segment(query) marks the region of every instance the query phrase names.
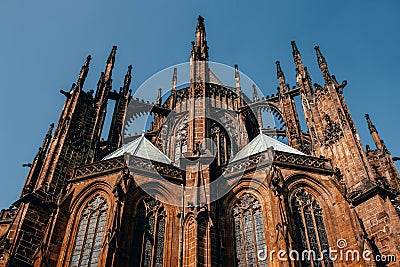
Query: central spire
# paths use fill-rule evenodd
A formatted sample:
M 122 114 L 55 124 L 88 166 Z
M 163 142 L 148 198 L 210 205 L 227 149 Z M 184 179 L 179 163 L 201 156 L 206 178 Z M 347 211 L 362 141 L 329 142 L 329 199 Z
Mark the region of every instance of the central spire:
M 198 23 L 196 29 L 196 41 L 192 42 L 192 46 L 191 59 L 195 61 L 208 61 L 208 48 L 206 38 L 206 34 L 204 22 L 204 18 L 200 16 L 198 18 Z

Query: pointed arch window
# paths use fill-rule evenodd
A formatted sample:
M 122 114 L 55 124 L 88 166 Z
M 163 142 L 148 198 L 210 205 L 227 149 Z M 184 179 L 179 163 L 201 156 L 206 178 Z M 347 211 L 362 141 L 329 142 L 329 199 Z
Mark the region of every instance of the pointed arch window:
M 75 241 L 70 262 L 69 267 L 88 267 L 97 266 L 99 261 L 102 242 L 105 232 L 106 219 L 108 208 L 108 204 L 102 195 L 98 194 L 90 201 L 86 205 L 81 213 L 78 228 L 76 234 Z
M 300 189 L 293 194 L 291 206 L 292 206 L 293 215 L 295 227 L 295 237 L 296 235 L 300 256 L 303 251 L 311 251 L 311 257 L 302 257 L 302 266 L 318 266 L 331 267 L 333 264 L 327 252 L 323 252 L 323 260 L 321 257 L 321 251 L 328 251 L 329 247 L 326 230 L 322 214 L 322 208 L 316 199 L 304 189 Z
M 216 155 L 218 162 L 219 165 L 222 165 L 228 162 L 230 158 L 230 150 L 231 148 L 228 135 L 224 129 L 218 125 L 214 125 L 211 129 L 211 133 L 213 142 L 214 142 L 214 146 L 210 147 L 214 155 Z
M 266 254 L 266 244 L 262 211 L 259 201 L 251 194 L 243 194 L 236 202 L 233 208 L 233 220 L 235 245 L 237 265 L 239 267 L 268 267 L 267 259 L 263 257 L 258 258 L 258 251 L 264 251 Z M 262 253 L 260 256 L 264 256 Z
M 136 214 L 134 237 L 133 238 L 133 250 L 131 263 L 133 267 L 162 267 L 163 265 L 164 244 L 166 213 L 163 207 L 159 201 L 151 198 L 146 198 L 139 203 Z

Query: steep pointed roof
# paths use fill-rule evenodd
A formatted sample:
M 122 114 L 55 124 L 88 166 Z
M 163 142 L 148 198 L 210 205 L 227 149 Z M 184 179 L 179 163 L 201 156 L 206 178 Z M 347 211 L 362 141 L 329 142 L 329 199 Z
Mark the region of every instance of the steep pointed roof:
M 156 147 L 142 134 L 140 137 L 123 146 L 112 153 L 106 156 L 103 160 L 114 158 L 125 154 L 129 154 L 138 157 L 167 164 L 173 163 L 164 153 L 163 153 Z
M 239 151 L 231 161 L 231 162 L 243 159 L 261 152 L 265 151 L 269 148 L 271 147 L 276 151 L 280 151 L 295 154 L 301 155 L 305 155 L 305 154 L 279 141 L 262 133 L 261 133 L 256 137 L 249 143 Z

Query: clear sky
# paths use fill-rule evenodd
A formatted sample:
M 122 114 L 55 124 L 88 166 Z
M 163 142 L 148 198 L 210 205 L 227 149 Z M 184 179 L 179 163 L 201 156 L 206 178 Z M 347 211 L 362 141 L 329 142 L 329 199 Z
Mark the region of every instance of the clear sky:
M 6 208 L 17 199 L 26 177 L 29 168 L 22 168 L 22 164 L 31 162 L 41 144 L 49 124 L 58 120 L 65 98 L 59 93 L 60 89 L 68 90 L 76 78 L 87 55 L 91 54 L 93 58 L 85 90 L 94 89 L 112 46 L 117 44 L 118 50 L 113 80 L 114 90 L 122 85 L 123 77 L 129 64 L 133 64 L 133 90 L 153 74 L 171 65 L 188 61 L 198 15 L 205 17 L 210 60 L 232 65 L 238 64 L 240 69 L 256 82 L 265 95 L 275 93 L 278 84 L 276 78 L 275 61 L 280 60 L 288 82 L 294 86 L 295 69 L 291 53 L 290 41 L 295 39 L 303 57 L 303 62 L 308 66 L 314 82 L 323 83 L 322 76 L 318 69 L 313 47 L 318 44 L 327 60 L 331 72 L 339 81 L 348 80 L 345 95 L 364 145 L 372 143 L 363 115 L 368 112 L 393 156 L 400 156 L 400 145 L 397 139 L 400 126 L 398 122 L 400 89 L 397 83 L 400 72 L 400 55 L 399 51 L 400 33 L 400 2 L 396 0 L 371 1 L 359 0 L 347 0 L 325 1 L 317 0 L 245 1 L 227 0 L 113 1 L 91 0 L 79 1 L 38 1 L 16 0 L 0 2 L 1 55 L 0 72 L 0 121 L 2 125 L 0 133 L 0 208 Z

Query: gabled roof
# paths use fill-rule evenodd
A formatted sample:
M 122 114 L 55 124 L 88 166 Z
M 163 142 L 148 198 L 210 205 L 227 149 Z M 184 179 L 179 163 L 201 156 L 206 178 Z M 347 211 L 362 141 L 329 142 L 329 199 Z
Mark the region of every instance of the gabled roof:
M 167 164 L 173 163 L 164 153 L 163 153 L 156 147 L 142 134 L 140 137 L 132 141 L 106 156 L 103 160 L 114 158 L 125 154 L 129 154 L 138 157 Z
M 256 137 L 249 143 L 239 151 L 231 161 L 231 162 L 243 159 L 261 152 L 265 151 L 269 148 L 271 147 L 276 151 L 288 152 L 289 153 L 301 155 L 305 155 L 305 154 L 279 141 L 262 133 L 261 133 Z

